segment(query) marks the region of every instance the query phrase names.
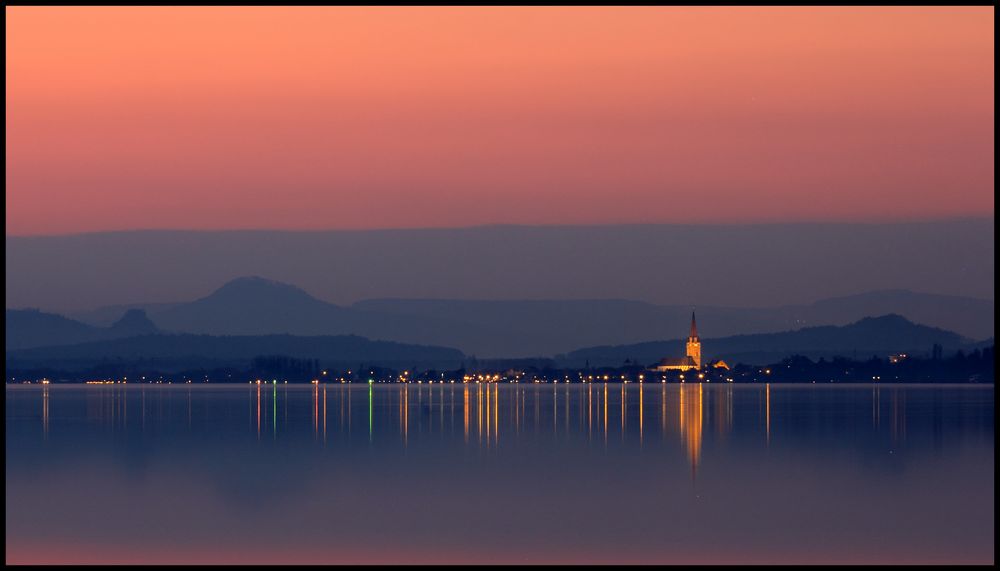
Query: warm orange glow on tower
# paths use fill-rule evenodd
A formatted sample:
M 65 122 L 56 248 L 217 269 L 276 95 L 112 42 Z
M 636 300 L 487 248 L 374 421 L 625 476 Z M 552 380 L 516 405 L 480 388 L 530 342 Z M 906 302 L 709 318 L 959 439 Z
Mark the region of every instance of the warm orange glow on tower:
M 701 350 L 700 339 L 697 332 L 695 313 L 692 312 L 691 328 L 689 337 L 686 346 L 686 355 L 692 359 L 695 365 L 695 368 L 701 368 Z
M 694 312 L 692 312 L 691 326 L 689 335 L 686 345 L 686 356 L 680 359 L 666 358 L 662 359 L 652 370 L 660 371 L 677 370 L 681 371 L 696 370 L 701 369 L 701 348 L 700 339 L 698 335 L 696 321 Z

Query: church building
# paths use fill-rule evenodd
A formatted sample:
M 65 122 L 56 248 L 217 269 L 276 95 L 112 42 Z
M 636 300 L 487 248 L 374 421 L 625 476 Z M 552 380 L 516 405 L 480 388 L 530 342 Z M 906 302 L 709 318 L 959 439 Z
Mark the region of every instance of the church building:
M 686 356 L 682 358 L 663 358 L 653 370 L 660 372 L 675 370 L 684 371 L 700 369 L 702 364 L 700 339 L 698 335 L 696 321 L 694 311 L 692 313 L 690 333 L 686 345 Z

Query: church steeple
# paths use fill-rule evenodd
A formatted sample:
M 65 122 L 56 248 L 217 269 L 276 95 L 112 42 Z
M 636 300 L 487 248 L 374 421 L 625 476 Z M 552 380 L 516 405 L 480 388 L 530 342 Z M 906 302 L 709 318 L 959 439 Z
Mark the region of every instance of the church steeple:
M 677 370 L 682 371 L 697 370 L 701 369 L 702 365 L 701 343 L 698 334 L 695 312 L 692 311 L 690 327 L 690 333 L 686 343 L 686 356 L 682 359 L 677 359 L 665 358 L 653 369 L 659 371 Z
M 687 341 L 686 348 L 686 354 L 691 360 L 696 368 L 701 368 L 701 353 L 700 340 L 698 334 L 694 310 L 692 313 L 690 335 Z

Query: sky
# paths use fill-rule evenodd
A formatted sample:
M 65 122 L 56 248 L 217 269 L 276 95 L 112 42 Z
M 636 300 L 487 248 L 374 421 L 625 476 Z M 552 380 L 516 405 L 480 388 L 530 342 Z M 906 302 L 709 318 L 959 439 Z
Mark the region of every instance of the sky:
M 739 223 L 921 220 L 994 215 L 994 8 L 874 7 L 389 8 L 385 7 L 7 7 L 6 12 L 6 234 L 20 236 L 139 229 L 342 229 L 458 227 L 495 224 Z

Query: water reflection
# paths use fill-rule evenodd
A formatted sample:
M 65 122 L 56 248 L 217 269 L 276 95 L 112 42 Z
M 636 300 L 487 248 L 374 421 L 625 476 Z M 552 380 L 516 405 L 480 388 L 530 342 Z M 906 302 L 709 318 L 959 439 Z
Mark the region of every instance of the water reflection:
M 713 439 L 723 442 L 738 424 L 744 436 L 763 432 L 761 442 L 770 446 L 776 426 L 803 422 L 806 409 L 821 418 L 837 411 L 823 410 L 822 403 L 806 402 L 775 408 L 773 392 L 782 392 L 781 402 L 805 394 L 800 386 L 711 386 L 703 384 L 644 384 L 527 385 L 487 383 L 420 385 L 410 384 L 390 385 L 315 384 L 308 386 L 253 384 L 249 389 L 227 386 L 187 386 L 174 388 L 151 385 L 75 387 L 44 385 L 38 388 L 11 387 L 7 390 L 25 394 L 21 402 L 37 391 L 41 435 L 47 439 L 51 431 L 53 393 L 75 398 L 56 398 L 61 408 L 82 405 L 88 423 L 113 431 L 129 430 L 129 406 L 138 409 L 140 432 L 152 425 L 172 424 L 179 416 L 189 432 L 198 423 L 211 422 L 214 402 L 202 402 L 206 395 L 229 402 L 243 398 L 251 411 L 250 424 L 258 441 L 267 432 L 273 440 L 298 434 L 300 423 L 307 418 L 314 440 L 325 443 L 352 436 L 353 393 L 363 390 L 368 442 L 386 442 L 392 432 L 399 443 L 406 447 L 414 436 L 438 435 L 447 439 L 453 428 L 461 424 L 463 444 L 486 449 L 500 445 L 502 432 L 514 442 L 545 436 L 555 439 L 580 439 L 608 446 L 612 432 L 620 443 L 646 443 L 650 413 L 659 415 L 659 427 L 664 440 L 675 438 L 682 444 L 691 469 L 699 468 L 707 429 Z M 931 394 L 948 388 L 884 386 L 811 389 L 836 395 L 838 391 L 849 391 L 851 404 L 864 400 L 870 407 L 868 431 L 885 437 L 893 445 L 904 444 L 908 435 L 908 416 L 916 406 L 907 399 L 915 391 Z M 296 414 L 306 394 L 309 408 L 307 417 Z M 282 423 L 277 422 L 279 405 L 283 412 Z M 856 422 L 855 415 L 836 420 Z
M 486 449 L 500 444 L 501 433 L 509 430 L 514 438 L 527 434 L 547 434 L 554 438 L 579 437 L 585 427 L 588 442 L 599 438 L 606 445 L 612 435 L 625 444 L 634 438 L 640 444 L 646 439 L 650 410 L 659 411 L 661 432 L 679 435 L 686 447 L 691 464 L 697 465 L 706 418 L 713 417 L 715 435 L 724 436 L 732 429 L 734 410 L 732 386 L 711 390 L 700 384 L 646 385 L 609 384 L 528 386 L 490 384 L 436 385 L 360 386 L 339 383 L 332 385 L 315 384 L 308 387 L 269 384 L 253 385 L 248 394 L 254 430 L 258 439 L 267 432 L 273 441 L 288 429 L 294 434 L 301 419 L 288 412 L 297 409 L 306 389 L 309 397 L 308 423 L 316 441 L 329 442 L 332 430 L 351 435 L 354 393 L 363 390 L 368 440 L 385 439 L 389 427 L 405 447 L 416 430 L 422 433 L 447 433 L 446 426 L 462 425 L 463 441 Z M 225 391 L 231 388 L 186 387 L 180 396 L 165 388 L 137 387 L 143 426 L 149 409 L 158 423 L 174 414 L 178 396 L 183 400 L 182 416 L 188 428 L 192 426 L 196 396 L 208 390 Z M 115 426 L 125 426 L 130 387 L 93 387 L 87 397 L 89 418 Z M 770 387 L 763 387 L 765 423 L 769 435 L 771 422 Z M 900 434 L 901 419 L 893 423 L 893 435 Z M 896 404 L 893 415 L 898 418 L 902 409 Z M 384 416 L 392 406 L 394 418 Z M 676 431 L 667 430 L 671 422 L 676 423 Z M 601 428 L 595 435 L 595 423 Z M 279 408 L 284 412 L 279 422 Z
M 266 433 L 272 441 L 298 434 L 302 421 L 307 421 L 314 440 L 323 444 L 352 437 L 352 416 L 356 403 L 363 402 L 367 441 L 375 446 L 394 440 L 406 448 L 414 437 L 424 439 L 432 435 L 448 440 L 454 428 L 461 425 L 462 443 L 485 450 L 500 446 L 502 432 L 514 443 L 544 436 L 557 441 L 582 439 L 607 448 L 613 435 L 620 445 L 646 446 L 650 420 L 658 425 L 663 440 L 680 442 L 692 473 L 698 473 L 707 435 L 721 443 L 740 425 L 742 440 L 759 432 L 763 446 L 771 446 L 776 425 L 802 422 L 804 409 L 813 410 L 817 403 L 798 403 L 798 408 L 776 407 L 774 391 L 791 396 L 806 389 L 792 386 L 711 386 L 703 384 L 599 384 L 505 385 L 489 383 L 381 386 L 377 385 L 317 384 L 306 387 L 263 383 L 248 388 L 188 386 L 176 389 L 142 385 L 117 385 L 80 388 L 42 386 L 38 391 L 42 438 L 50 437 L 53 393 L 79 391 L 88 421 L 111 431 L 129 430 L 129 406 L 137 408 L 140 432 L 181 418 L 187 431 L 211 419 L 212 408 L 201 401 L 207 393 L 229 400 L 244 398 L 251 413 L 250 425 L 258 442 Z M 870 420 L 866 430 L 886 438 L 890 446 L 900 446 L 907 440 L 908 416 L 913 407 L 906 396 L 915 389 L 876 386 L 852 389 L 852 398 L 866 393 Z M 304 396 L 309 400 L 306 416 L 298 414 Z M 354 399 L 358 391 L 365 391 L 364 399 Z M 821 417 L 832 413 L 817 409 Z M 59 406 L 73 406 L 67 400 Z
M 6 391 L 8 545 L 76 538 L 83 530 L 106 551 L 133 541 L 157 541 L 143 532 L 154 528 L 182 546 L 223 531 L 231 553 L 266 548 L 250 540 L 268 521 L 276 521 L 275 542 L 311 553 L 317 544 L 331 546 L 310 562 L 343 561 L 335 555 L 360 545 L 385 555 L 371 538 L 391 535 L 397 543 L 414 539 L 405 554 L 445 552 L 455 537 L 483 551 L 455 561 L 502 561 L 511 541 L 540 561 L 632 559 L 638 562 L 678 562 L 678 554 L 690 547 L 692 562 L 700 555 L 732 552 L 747 561 L 767 562 L 778 554 L 795 554 L 796 561 L 841 562 L 849 554 L 898 562 L 920 551 L 925 556 L 972 554 L 976 560 L 992 559 L 993 410 L 993 387 L 740 385 L 635 383 L 554 384 L 336 384 L 294 385 L 257 383 L 237 386 L 187 385 L 8 386 Z M 608 540 L 598 548 L 586 540 L 596 529 Z M 476 519 L 482 513 L 498 514 L 496 523 Z M 40 494 L 50 498 L 44 506 L 27 500 Z M 96 511 L 117 514 L 96 522 Z M 161 506 L 162 489 L 173 489 Z
M 770 402 L 771 404 L 770 395 L 770 384 L 768 383 L 765 387 L 765 392 L 766 420 L 765 418 L 766 428 L 767 444 L 770 445 L 771 433 L 771 425 Z
M 43 386 L 42 401 L 43 410 L 42 414 L 43 422 L 43 434 L 46 440 L 48 436 L 49 426 L 49 387 L 47 386 Z
M 703 385 L 699 384 L 695 385 L 683 384 L 678 385 L 679 419 L 680 433 L 686 445 L 687 455 L 691 465 L 692 477 L 696 473 L 700 457 L 702 442 L 702 428 L 704 412 L 704 396 Z

